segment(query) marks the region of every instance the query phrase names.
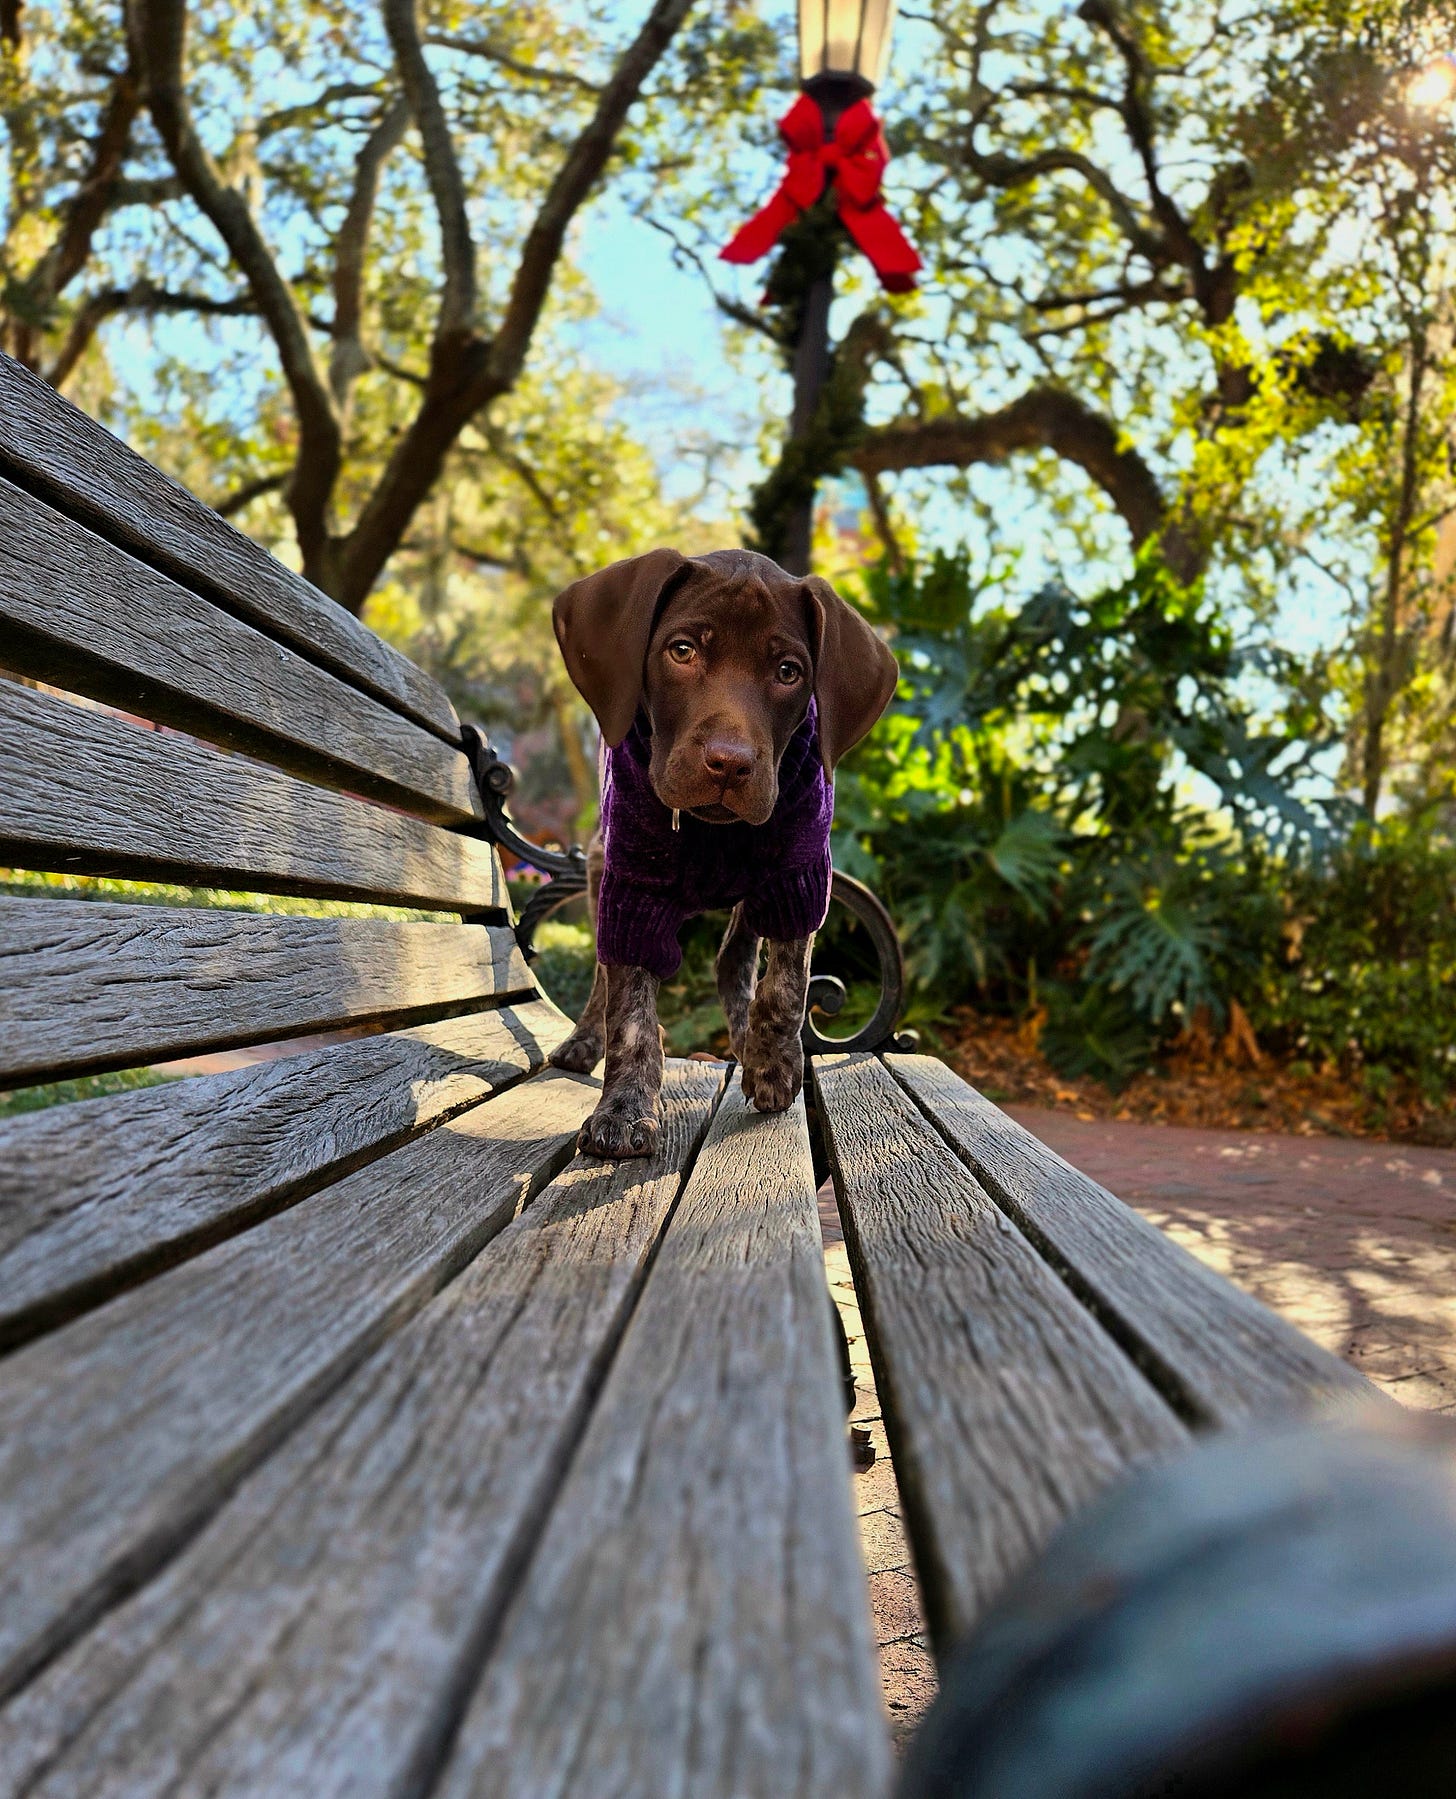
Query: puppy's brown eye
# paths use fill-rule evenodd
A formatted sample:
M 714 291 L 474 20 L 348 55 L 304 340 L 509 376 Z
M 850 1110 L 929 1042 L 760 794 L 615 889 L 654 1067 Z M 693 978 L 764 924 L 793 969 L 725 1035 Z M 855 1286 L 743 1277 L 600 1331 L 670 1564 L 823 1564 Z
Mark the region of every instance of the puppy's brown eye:
M 785 660 L 778 665 L 777 674 L 777 680 L 788 687 L 795 684 L 803 678 L 803 672 L 800 666 L 795 661 Z
M 667 645 L 667 654 L 674 662 L 684 665 L 691 662 L 696 656 L 697 652 L 696 646 L 690 640 L 675 640 Z

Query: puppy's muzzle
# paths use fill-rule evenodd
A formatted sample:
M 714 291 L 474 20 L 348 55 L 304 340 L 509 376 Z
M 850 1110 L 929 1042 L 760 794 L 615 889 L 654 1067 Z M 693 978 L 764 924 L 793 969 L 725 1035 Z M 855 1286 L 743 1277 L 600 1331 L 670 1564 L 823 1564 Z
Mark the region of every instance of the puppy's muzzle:
M 757 761 L 756 753 L 748 744 L 725 738 L 713 738 L 704 743 L 702 750 L 703 765 L 712 780 L 720 784 L 725 793 L 746 783 L 753 774 Z
M 653 787 L 663 804 L 709 823 L 744 822 L 761 825 L 771 813 L 777 797 L 776 767 L 771 744 L 756 744 L 750 735 L 720 722 L 706 726 L 701 732 L 682 736 L 653 775 Z

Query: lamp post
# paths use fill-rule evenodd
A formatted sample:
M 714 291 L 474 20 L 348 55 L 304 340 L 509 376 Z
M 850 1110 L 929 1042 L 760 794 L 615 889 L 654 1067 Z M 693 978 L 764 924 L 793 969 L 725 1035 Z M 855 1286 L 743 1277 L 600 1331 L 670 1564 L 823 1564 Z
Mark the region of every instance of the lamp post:
M 901 293 L 913 288 L 920 260 L 880 199 L 880 179 L 888 156 L 878 120 L 869 104 L 888 58 L 896 0 L 798 0 L 798 30 L 802 95 L 779 125 L 790 154 L 786 177 L 771 201 L 738 232 L 722 254 L 730 262 L 751 262 L 763 255 L 832 188 L 839 220 L 872 262 L 887 290 Z M 781 513 L 774 550 L 790 573 L 808 573 L 818 469 L 807 445 L 830 367 L 829 319 L 837 245 L 831 234 L 808 227 L 796 232 L 787 254 L 801 258 L 797 281 L 771 280 L 771 288 L 798 289 L 799 323 L 792 356 L 793 395 L 787 460 L 802 463 Z M 795 460 L 795 445 L 807 452 Z
M 840 117 L 858 100 L 870 97 L 881 80 L 888 57 L 896 0 L 799 0 L 798 15 L 801 86 L 820 108 L 826 140 L 831 142 Z M 834 269 L 832 265 L 812 278 L 804 300 L 801 327 L 794 354 L 790 442 L 801 441 L 809 434 L 829 368 L 829 321 L 833 295 Z M 805 575 L 810 570 L 816 483 L 795 503 L 784 528 L 783 564 L 790 573 Z

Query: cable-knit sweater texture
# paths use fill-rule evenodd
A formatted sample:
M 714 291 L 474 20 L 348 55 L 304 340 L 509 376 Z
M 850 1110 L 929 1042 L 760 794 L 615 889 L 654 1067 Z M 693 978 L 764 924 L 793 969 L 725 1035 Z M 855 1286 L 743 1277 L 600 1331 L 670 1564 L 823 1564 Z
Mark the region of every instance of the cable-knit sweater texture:
M 744 902 L 746 923 L 758 936 L 781 941 L 806 937 L 822 925 L 828 909 L 831 876 L 830 839 L 834 790 L 821 762 L 815 704 L 808 713 L 786 748 L 779 769 L 779 794 L 773 812 L 764 824 L 710 824 L 683 812 L 676 832 L 670 814 L 649 783 L 650 728 L 640 712 L 628 736 L 605 756 L 601 806 L 604 864 L 597 919 L 597 955 L 604 965 L 642 967 L 664 980 L 676 972 L 682 957 L 677 935 L 686 919 Z

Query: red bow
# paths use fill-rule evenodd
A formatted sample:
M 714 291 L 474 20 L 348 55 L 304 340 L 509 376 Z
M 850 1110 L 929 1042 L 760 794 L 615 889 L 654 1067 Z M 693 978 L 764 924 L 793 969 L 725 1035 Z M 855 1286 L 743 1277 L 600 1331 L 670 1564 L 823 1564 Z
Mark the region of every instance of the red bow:
M 860 249 L 867 255 L 888 292 L 912 291 L 922 262 L 881 199 L 881 180 L 889 158 L 879 119 L 867 99 L 858 100 L 839 118 L 832 142 L 825 142 L 823 114 L 817 102 L 808 95 L 800 95 L 778 126 L 789 152 L 785 178 L 768 203 L 739 229 L 720 257 L 736 264 L 756 261 L 771 249 L 785 229 L 820 198 L 831 175 L 835 183 L 839 216 Z

